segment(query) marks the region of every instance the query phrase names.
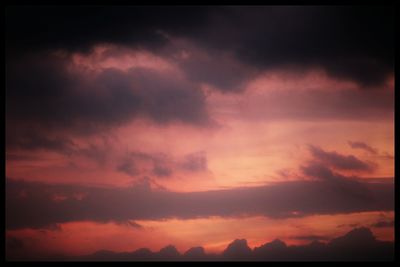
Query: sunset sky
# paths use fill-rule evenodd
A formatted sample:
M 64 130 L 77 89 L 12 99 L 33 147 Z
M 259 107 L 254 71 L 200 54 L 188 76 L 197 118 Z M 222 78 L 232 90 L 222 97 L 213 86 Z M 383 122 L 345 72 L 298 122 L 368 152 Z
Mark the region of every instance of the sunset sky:
M 288 244 L 304 244 L 316 239 L 324 242 L 360 226 L 368 227 L 379 240 L 394 240 L 394 12 L 392 7 L 234 7 L 8 7 L 6 11 L 6 225 L 7 255 L 23 259 L 32 255 L 85 255 L 101 250 L 120 252 L 146 248 L 156 251 L 172 243 L 181 254 L 192 247 L 201 246 L 208 252 L 221 253 L 233 239 L 244 238 L 251 249 L 278 238 Z

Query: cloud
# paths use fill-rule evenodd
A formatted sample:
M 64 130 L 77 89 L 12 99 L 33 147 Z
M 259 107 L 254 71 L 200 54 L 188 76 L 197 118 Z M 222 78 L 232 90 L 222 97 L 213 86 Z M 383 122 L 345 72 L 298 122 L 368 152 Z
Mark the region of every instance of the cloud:
M 372 198 L 371 191 L 367 188 L 365 183 L 354 177 L 348 177 L 334 172 L 326 166 L 320 162 L 311 161 L 304 165 L 300 167 L 300 168 L 304 175 L 311 178 L 315 180 L 324 181 L 328 185 L 334 190 L 337 190 L 346 194 L 352 195 L 356 198 L 368 200 L 368 199 Z
M 186 155 L 184 159 L 180 165 L 182 169 L 189 171 L 206 171 L 207 169 L 207 160 L 206 155 L 204 151 L 199 151 L 201 152 L 198 152 Z
M 377 149 L 373 148 L 367 144 L 363 142 L 354 141 L 348 141 L 348 143 L 351 148 L 358 149 L 362 149 L 374 155 L 378 153 Z
M 130 176 L 135 176 L 141 173 L 136 167 L 133 161 L 129 160 L 125 160 L 125 161 L 121 163 L 121 164 L 117 166 L 117 171 L 125 173 L 129 175 Z
M 169 168 L 164 166 L 156 165 L 155 165 L 153 169 L 153 172 L 156 176 L 161 177 L 168 177 L 172 175 L 173 171 Z
M 107 131 L 113 128 L 124 124 L 138 117 L 145 118 L 162 125 L 177 122 L 192 125 L 206 125 L 211 122 L 205 107 L 205 96 L 196 84 L 176 76 L 172 77 L 169 73 L 143 68 L 134 68 L 124 71 L 110 68 L 95 72 L 82 69 L 71 63 L 69 56 L 60 56 L 44 54 L 24 58 L 7 65 L 6 126 L 7 145 L 11 148 L 16 147 L 30 150 L 42 148 L 53 150 L 64 150 L 71 146 L 71 135 L 85 135 Z
M 338 174 L 333 173 L 330 169 L 323 164 L 318 162 L 312 161 L 307 164 L 308 165 L 302 166 L 300 168 L 305 175 L 311 177 L 318 179 L 325 180 L 339 180 L 344 178 L 345 177 Z
M 352 224 L 341 224 L 336 227 L 339 228 L 346 227 L 350 227 L 354 228 L 360 226 L 360 224 L 356 223 Z
M 170 30 L 176 33 L 182 33 L 189 32 L 204 20 L 209 8 L 205 7 L 177 7 L 171 8 L 159 6 L 111 7 L 79 7 L 69 7 L 62 8 L 56 7 L 8 7 L 6 12 L 7 24 L 6 34 L 7 46 L 20 50 L 28 48 L 32 50 L 42 50 L 55 48 L 76 51 L 89 51 L 91 46 L 97 43 L 114 43 L 156 49 L 167 42 L 160 30 Z M 71 32 L 71 28 L 76 29 Z M 43 28 L 47 29 L 44 33 Z
M 341 170 L 362 171 L 370 172 L 374 170 L 372 164 L 364 162 L 352 155 L 342 155 L 334 151 L 330 152 L 325 151 L 317 146 L 309 145 L 309 150 L 314 158 L 314 159 L 319 161 L 333 168 Z
M 139 224 L 134 221 L 130 220 L 126 220 L 126 221 L 117 222 L 118 224 L 125 225 L 138 229 L 143 229 L 143 226 Z
M 313 235 L 303 235 L 299 236 L 292 236 L 291 238 L 299 240 L 309 241 L 324 240 L 328 240 L 329 238 L 325 236 Z
M 393 72 L 394 60 L 394 13 L 391 6 L 355 7 L 280 7 L 270 7 L 113 7 L 109 8 L 99 7 L 62 8 L 58 7 L 7 7 L 6 12 L 6 47 L 9 55 L 21 53 L 28 50 L 65 49 L 76 51 L 87 51 L 96 43 L 113 43 L 146 48 L 156 51 L 169 44 L 168 35 L 189 39 L 208 49 L 213 49 L 219 52 L 230 51 L 241 61 L 262 69 L 268 69 L 287 66 L 299 69 L 310 68 L 317 66 L 324 68 L 331 76 L 341 79 L 350 79 L 356 81 L 364 88 L 380 86 L 389 74 Z M 213 74 L 203 69 L 196 77 L 204 75 L 213 79 Z
M 65 154 L 69 154 L 75 149 L 75 145 L 73 141 L 67 137 L 61 136 L 54 137 L 52 136 L 48 136 L 43 132 L 38 131 L 34 130 L 24 129 L 20 129 L 16 130 L 8 128 L 6 132 L 6 146 L 9 148 L 15 148 L 28 150 L 32 151 L 39 150 L 43 150 L 56 151 Z
M 213 89 L 218 90 L 224 93 L 233 92 L 240 93 L 245 89 L 245 85 L 258 74 L 260 71 L 252 66 L 244 63 L 238 60 L 233 53 L 222 51 L 208 47 L 201 47 L 189 39 L 185 38 L 170 37 L 170 42 L 165 48 L 162 54 L 172 62 L 178 65 L 180 69 L 184 72 L 187 78 L 194 82 L 204 84 L 211 85 Z
M 377 222 L 370 225 L 372 227 L 379 228 L 394 227 L 394 220 L 390 220 L 392 221 L 377 221 Z
M 121 222 L 131 220 L 156 220 L 170 218 L 188 219 L 215 216 L 220 216 L 224 217 L 261 215 L 276 218 L 283 218 L 305 216 L 316 214 L 332 214 L 382 210 L 394 210 L 394 189 L 393 184 L 380 183 L 360 184 L 369 194 L 358 194 L 359 187 L 348 186 L 343 189 L 323 181 L 306 181 L 282 182 L 266 186 L 197 192 L 173 192 L 161 189 L 153 190 L 147 185 L 124 188 L 103 188 L 73 185 L 55 185 L 18 181 L 7 179 L 6 184 L 6 229 L 29 228 L 42 228 L 52 224 L 75 221 L 89 220 L 100 222 Z M 55 194 L 64 196 L 63 201 L 54 201 Z M 84 192 L 86 196 L 76 199 L 75 194 Z
M 393 120 L 394 100 L 394 92 L 391 87 L 380 90 L 359 90 L 357 85 L 352 82 L 336 80 L 331 77 L 327 76 L 325 72 L 317 69 L 304 70 L 302 74 L 290 69 L 280 68 L 282 69 L 267 71 L 261 74 L 247 84 L 246 89 L 238 99 L 229 103 L 224 103 L 224 108 L 231 108 L 235 116 L 252 121 L 266 121 L 285 120 L 326 122 L 327 120 L 344 121 L 388 121 Z
M 381 84 L 388 73 L 393 71 L 393 61 L 392 57 L 394 50 L 393 42 L 394 18 L 392 10 L 388 7 L 381 7 L 373 8 L 341 7 L 264 7 L 260 8 L 250 7 L 246 8 L 240 7 L 227 8 L 215 16 L 216 20 L 209 26 L 219 27 L 212 32 L 227 32 L 216 36 L 214 42 L 221 42 L 228 46 L 236 46 L 235 50 L 239 58 L 251 64 L 255 64 L 263 68 L 274 68 L 278 66 L 290 66 L 301 69 L 313 66 L 322 66 L 331 76 L 342 79 L 350 79 L 357 82 L 363 87 L 373 87 Z M 381 38 L 379 44 L 373 41 L 372 36 Z M 290 16 L 290 21 L 284 19 Z M 229 30 L 230 26 L 234 30 Z M 367 40 L 371 42 L 367 45 Z
M 203 151 L 191 153 L 181 157 L 173 157 L 164 153 L 146 153 L 138 151 L 130 151 L 117 167 L 117 171 L 123 172 L 131 176 L 144 175 L 142 174 L 154 175 L 159 178 L 167 178 L 172 177 L 175 172 L 185 171 L 186 172 L 203 172 L 208 170 L 207 163 L 206 153 Z

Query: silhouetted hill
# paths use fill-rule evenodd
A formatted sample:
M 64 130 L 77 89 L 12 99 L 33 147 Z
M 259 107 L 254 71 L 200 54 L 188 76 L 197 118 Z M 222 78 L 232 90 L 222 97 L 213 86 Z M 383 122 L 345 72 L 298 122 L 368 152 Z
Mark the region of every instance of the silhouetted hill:
M 222 255 L 224 259 L 231 260 L 247 260 L 251 259 L 252 254 L 252 250 L 251 249 L 247 244 L 247 240 L 243 239 L 237 239 L 228 245 L 228 247 L 223 251 Z
M 186 260 L 192 261 L 196 261 L 205 260 L 206 256 L 205 252 L 203 247 L 194 247 L 192 248 L 191 248 L 184 253 L 183 258 Z
M 256 247 L 253 252 L 254 256 L 255 259 L 260 260 L 284 260 L 286 255 L 285 255 L 287 251 L 287 247 L 285 243 L 279 239 L 275 239 L 275 240 L 269 243 L 267 243 L 259 247 Z
M 338 237 L 333 239 L 326 244 L 318 241 L 314 241 L 306 245 L 298 246 L 287 246 L 283 241 L 276 239 L 271 242 L 266 243 L 252 250 L 248 245 L 246 239 L 237 239 L 230 243 L 224 251 L 218 255 L 205 253 L 204 247 L 194 247 L 188 250 L 182 255 L 177 250 L 174 246 L 170 245 L 165 247 L 157 252 L 152 252 L 148 249 L 144 248 L 131 252 L 117 253 L 105 250 L 99 251 L 93 254 L 76 258 L 80 260 L 114 261 L 390 261 L 394 259 L 394 243 L 376 240 L 372 232 L 367 228 L 363 227 L 354 229 L 343 236 Z
M 155 258 L 158 260 L 179 260 L 181 256 L 180 254 L 174 246 L 170 245 L 167 246 L 163 248 L 157 253 Z
M 368 260 L 370 261 L 378 259 L 386 259 L 392 257 L 394 252 L 392 249 L 393 245 L 392 242 L 384 242 L 376 240 L 376 239 L 370 229 L 363 227 L 354 229 L 345 235 L 331 240 L 328 244 L 329 257 L 332 259 L 337 259 L 350 261 L 351 260 Z
M 345 235 L 337 238 L 332 239 L 329 243 L 329 246 L 336 247 L 344 247 L 349 248 L 353 247 L 355 248 L 359 246 L 361 243 L 364 246 L 370 245 L 374 245 L 376 241 L 376 239 L 370 229 L 363 227 L 359 228 L 356 228 L 349 232 Z

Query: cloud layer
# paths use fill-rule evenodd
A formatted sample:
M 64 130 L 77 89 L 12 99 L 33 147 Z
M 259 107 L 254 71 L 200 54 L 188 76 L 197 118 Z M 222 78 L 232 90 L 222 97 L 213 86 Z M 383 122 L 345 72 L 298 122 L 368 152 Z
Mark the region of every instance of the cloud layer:
M 327 70 L 334 77 L 353 80 L 365 87 L 372 87 L 383 83 L 388 73 L 393 72 L 394 36 L 394 12 L 390 6 L 359 7 L 319 7 L 314 7 L 141 7 L 86 7 L 78 9 L 73 8 L 39 7 L 33 11 L 28 7 L 8 7 L 7 12 L 6 37 L 9 54 L 18 49 L 23 51 L 26 46 L 37 50 L 53 48 L 85 51 L 97 43 L 113 43 L 157 49 L 168 43 L 164 33 L 190 39 L 210 49 L 227 50 L 231 51 L 243 61 L 261 68 L 272 68 L 280 66 L 293 66 L 297 68 L 320 66 Z M 70 32 L 70 28 L 77 29 Z
M 148 185 L 137 186 L 132 188 L 100 188 L 79 186 L 53 185 L 7 180 L 6 205 L 6 229 L 25 228 L 40 228 L 64 222 L 88 220 L 102 222 L 114 221 L 118 222 L 139 219 L 145 219 L 156 220 L 168 218 L 177 218 L 184 219 L 214 216 L 230 217 L 239 216 L 261 215 L 280 218 L 304 216 L 316 214 L 332 214 L 382 210 L 392 210 L 394 206 L 394 195 L 393 184 L 381 183 L 359 183 L 343 184 L 337 187 L 324 181 L 312 182 L 301 181 L 276 183 L 268 186 L 199 192 L 180 193 L 162 190 L 151 190 Z

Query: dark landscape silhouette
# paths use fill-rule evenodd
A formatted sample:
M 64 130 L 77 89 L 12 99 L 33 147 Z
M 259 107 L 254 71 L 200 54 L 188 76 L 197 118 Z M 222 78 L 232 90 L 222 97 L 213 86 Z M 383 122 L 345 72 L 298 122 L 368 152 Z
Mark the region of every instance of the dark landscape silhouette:
M 206 253 L 203 247 L 195 247 L 191 248 L 182 254 L 172 245 L 168 245 L 156 253 L 147 248 L 143 248 L 130 252 L 116 252 L 105 250 L 101 250 L 89 255 L 77 256 L 78 257 L 54 256 L 46 260 L 87 261 L 389 261 L 394 260 L 394 242 L 377 240 L 369 228 L 363 227 L 354 229 L 342 236 L 333 239 L 326 243 L 315 240 L 306 245 L 288 246 L 282 241 L 278 239 L 273 240 L 253 249 L 249 247 L 246 239 L 237 239 L 230 243 L 222 253 L 216 254 Z

